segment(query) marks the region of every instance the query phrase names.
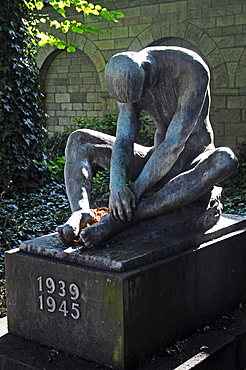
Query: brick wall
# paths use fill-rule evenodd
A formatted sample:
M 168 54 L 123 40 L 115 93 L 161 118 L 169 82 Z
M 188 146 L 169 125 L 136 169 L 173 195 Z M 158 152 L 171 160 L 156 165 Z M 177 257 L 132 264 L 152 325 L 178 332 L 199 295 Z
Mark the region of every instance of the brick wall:
M 45 110 L 49 117 L 48 123 L 50 131 L 63 131 L 64 126 L 74 124 L 73 117 L 80 117 L 87 118 L 100 117 L 102 114 L 102 100 L 100 96 L 100 83 L 97 72 L 94 65 L 83 51 L 78 50 L 74 53 L 70 54 L 64 51 L 60 52 L 51 63 L 47 72 L 43 89 L 45 96 Z
M 74 42 L 78 49 L 74 54 L 58 53 L 51 47 L 46 47 L 39 50 L 37 61 L 41 69 L 41 73 L 45 94 L 46 109 L 50 116 L 48 126 L 51 131 L 60 130 L 71 122 L 72 116 L 93 117 L 101 116 L 103 112 L 115 110 L 115 103 L 110 97 L 105 87 L 103 72 L 107 61 L 112 55 L 120 51 L 131 50 L 137 51 L 149 45 L 179 45 L 188 47 L 198 52 L 207 62 L 211 71 L 212 100 L 211 119 L 215 133 L 216 145 L 224 145 L 235 147 L 246 138 L 246 0 L 182 0 L 178 1 L 142 0 L 101 0 L 99 3 L 111 10 L 119 9 L 126 15 L 120 22 L 112 25 L 100 23 L 100 27 L 106 29 L 110 27 L 113 31 L 104 35 L 98 34 L 67 35 L 67 42 Z M 84 20 L 94 26 L 99 27 L 98 21 L 94 17 L 89 17 Z M 81 15 L 70 15 L 81 20 Z

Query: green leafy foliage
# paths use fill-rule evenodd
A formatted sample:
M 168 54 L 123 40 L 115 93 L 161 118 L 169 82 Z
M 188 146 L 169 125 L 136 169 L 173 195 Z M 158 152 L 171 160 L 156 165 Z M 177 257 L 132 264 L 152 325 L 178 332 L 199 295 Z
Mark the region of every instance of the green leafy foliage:
M 62 223 L 70 214 L 69 204 L 65 192 L 64 184 L 61 182 L 50 181 L 47 185 L 41 188 L 37 191 L 33 193 L 16 194 L 8 197 L 1 197 L 0 200 L 0 279 L 1 277 L 1 270 L 3 267 L 3 254 L 5 250 L 8 250 L 19 246 L 20 242 L 26 240 L 47 234 L 55 231 L 56 226 Z
M 39 88 L 39 73 L 35 63 L 34 57 L 36 53 L 36 37 L 39 31 L 36 27 L 37 23 L 34 19 L 32 12 L 36 9 L 41 10 L 45 1 L 6 0 L 2 5 L 0 13 L 0 38 L 1 42 L 0 67 L 0 167 L 3 174 L 0 178 L 0 193 L 7 191 L 21 191 L 41 186 L 47 166 L 42 166 L 38 163 L 45 163 L 44 146 L 45 131 L 43 127 L 44 113 L 41 107 L 41 96 Z M 64 18 L 66 17 L 66 7 L 75 6 L 77 11 L 82 12 L 86 15 L 93 14 L 107 21 L 115 20 L 122 15 L 116 12 L 110 12 L 100 6 L 78 0 L 67 1 L 59 1 L 51 0 L 47 2 Z M 49 19 L 51 25 L 60 28 L 65 33 L 69 31 L 79 32 L 79 25 L 67 19 L 61 22 Z M 67 47 L 64 41 L 57 39 L 55 43 L 59 49 L 66 48 L 70 52 L 75 51 L 75 46 L 70 43 Z M 100 32 L 100 30 L 94 29 L 88 25 L 83 25 L 85 32 Z M 47 162 L 48 166 L 56 167 L 56 163 Z
M 31 1 L 25 0 L 25 4 L 30 10 L 34 11 L 36 9 L 41 11 L 46 3 L 45 14 L 41 13 L 39 18 L 37 14 L 35 21 L 29 24 L 29 30 L 40 39 L 39 42 L 39 46 L 54 45 L 59 49 L 65 49 L 69 52 L 72 52 L 76 50 L 75 45 L 71 44 L 66 45 L 64 41 L 59 38 L 54 36 L 50 33 L 42 31 L 42 23 L 48 23 L 50 27 L 61 30 L 61 33 L 75 32 L 80 34 L 86 32 L 93 34 L 98 33 L 104 34 L 112 31 L 108 30 L 103 30 L 93 27 L 88 24 L 84 24 L 75 20 L 71 20 L 67 17 L 66 8 L 74 8 L 78 13 L 82 13 L 85 18 L 90 15 L 95 16 L 107 23 L 112 22 L 118 22 L 118 18 L 124 17 L 123 13 L 116 11 L 109 11 L 101 6 L 93 4 L 83 0 L 59 0 L 37 1 L 35 0 Z M 49 7 L 52 7 L 57 13 L 58 18 L 62 18 L 60 20 L 54 19 L 49 15 Z
M 40 162 L 44 160 L 43 146 L 42 145 L 45 134 L 45 132 L 42 126 L 43 114 L 40 103 L 41 101 L 41 96 L 38 85 L 38 71 L 35 64 L 34 57 L 35 52 L 34 45 L 30 39 L 27 29 L 24 23 L 23 19 L 28 19 L 29 14 L 22 0 L 6 0 L 2 5 L 0 15 L 0 39 L 1 43 L 0 66 L 0 167 L 1 174 L 0 179 L 0 192 L 6 191 L 12 189 L 19 191 L 23 191 L 23 189 L 38 187 L 42 182 L 43 169 L 33 162 L 33 158 Z
M 238 157 L 239 165 L 237 171 L 230 177 L 219 184 L 219 185 L 223 187 L 223 200 L 224 208 L 223 213 L 235 213 L 241 215 L 246 215 L 246 142 L 243 142 L 238 148 Z
M 93 180 L 91 194 L 91 198 L 92 202 L 97 200 L 97 199 L 101 198 L 102 194 L 105 194 L 109 192 L 110 173 L 109 169 L 104 169 L 102 170 L 98 170 L 93 177 Z
M 90 129 L 101 132 L 111 135 L 115 136 L 116 132 L 117 119 L 117 115 L 115 113 L 109 112 L 104 115 L 102 119 L 98 118 L 89 119 L 80 117 L 76 118 L 73 119 L 74 125 L 65 127 L 64 131 L 68 134 L 69 133 L 77 129 L 81 129 L 85 128 Z

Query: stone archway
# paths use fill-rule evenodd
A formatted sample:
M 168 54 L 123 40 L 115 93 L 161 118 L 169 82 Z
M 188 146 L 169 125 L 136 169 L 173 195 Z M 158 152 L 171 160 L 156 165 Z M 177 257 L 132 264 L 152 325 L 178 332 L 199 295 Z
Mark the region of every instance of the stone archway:
M 66 51 L 54 49 L 53 47 L 41 48 L 38 54 L 37 62 L 40 68 L 41 89 L 44 95 L 44 99 L 45 111 L 48 116 L 47 125 L 50 131 L 63 131 L 64 127 L 71 125 L 75 117 L 91 118 L 100 117 L 105 109 L 105 97 L 102 92 L 106 91 L 103 72 L 106 62 L 100 51 L 93 42 L 80 35 L 72 35 L 74 40 L 67 38 L 67 43 L 72 42 L 76 44 L 77 50 L 73 53 L 67 53 Z
M 209 65 L 211 73 L 211 83 L 212 87 L 217 89 L 227 87 L 229 86 L 229 78 L 226 63 L 220 50 L 217 45 L 209 35 L 202 29 L 185 20 L 177 20 L 173 23 L 172 21 L 155 23 L 141 31 L 135 38 L 129 47 L 129 50 L 133 50 L 138 51 L 147 46 L 162 45 L 170 45 L 187 47 L 201 55 L 208 65 Z

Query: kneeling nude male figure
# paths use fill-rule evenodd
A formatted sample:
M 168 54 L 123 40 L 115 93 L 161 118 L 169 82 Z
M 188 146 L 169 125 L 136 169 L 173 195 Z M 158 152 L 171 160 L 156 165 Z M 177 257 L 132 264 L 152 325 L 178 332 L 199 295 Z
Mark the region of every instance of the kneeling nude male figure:
M 105 79 L 109 92 L 117 100 L 119 112 L 116 137 L 85 129 L 75 131 L 69 137 L 66 149 L 65 181 L 72 214 L 68 221 L 57 230 L 63 242 L 68 243 L 81 236 L 86 246 L 90 248 L 99 245 L 116 233 L 141 221 L 176 209 L 190 203 L 204 194 L 216 183 L 231 175 L 237 169 L 237 159 L 229 148 L 214 148 L 213 134 L 209 119 L 210 100 L 209 81 L 209 69 L 202 59 L 195 53 L 186 49 L 174 47 L 150 47 L 137 52 L 126 52 L 117 54 L 110 59 L 105 70 Z M 109 202 L 110 214 L 103 217 L 99 223 L 86 228 L 86 223 L 92 223 L 93 219 L 89 204 L 92 175 L 91 164 L 96 163 L 106 168 L 110 168 L 110 195 Z M 156 127 L 153 147 L 145 147 L 134 143 L 138 128 L 138 119 L 141 111 L 145 112 L 154 120 Z M 126 186 L 127 177 L 133 181 L 130 187 Z M 158 191 L 150 192 L 158 184 Z

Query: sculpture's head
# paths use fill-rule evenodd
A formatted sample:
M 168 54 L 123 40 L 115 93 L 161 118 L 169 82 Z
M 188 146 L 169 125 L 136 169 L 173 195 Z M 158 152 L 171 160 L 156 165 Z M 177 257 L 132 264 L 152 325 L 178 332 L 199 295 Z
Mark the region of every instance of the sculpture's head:
M 143 60 L 141 52 L 125 52 L 123 53 L 119 53 L 113 56 L 108 62 L 105 69 L 105 79 L 107 87 L 110 93 L 117 101 L 125 103 L 138 101 L 146 92 L 146 82 L 147 78 L 146 69 L 144 66 L 147 62 Z

